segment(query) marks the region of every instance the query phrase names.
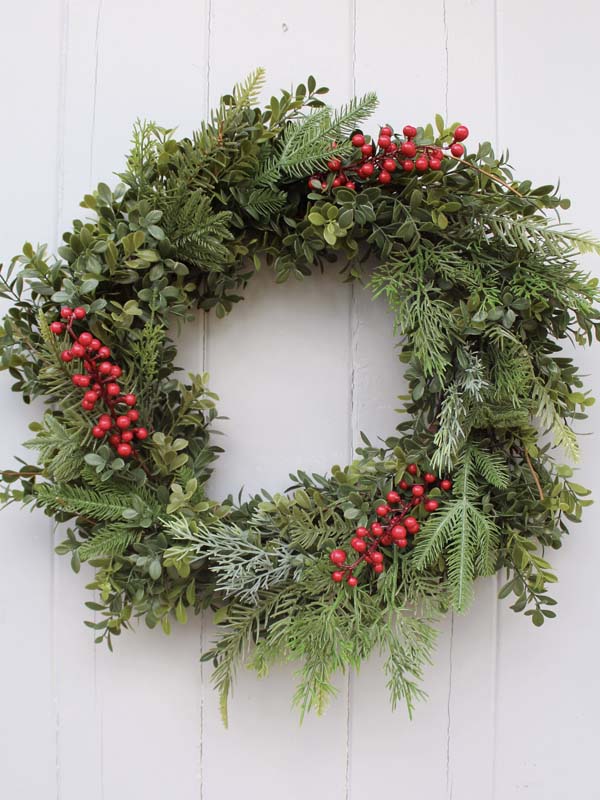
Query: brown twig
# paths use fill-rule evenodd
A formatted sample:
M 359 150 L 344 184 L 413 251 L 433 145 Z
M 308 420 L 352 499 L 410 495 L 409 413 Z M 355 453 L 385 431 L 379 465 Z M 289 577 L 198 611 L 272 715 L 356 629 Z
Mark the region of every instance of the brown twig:
M 545 495 L 538 476 L 534 468 L 530 457 L 527 449 L 524 449 L 523 452 L 525 459 L 534 481 L 538 490 L 539 496 L 541 501 L 545 500 Z
M 482 168 L 471 162 L 459 157 L 454 156 L 450 153 L 446 153 L 445 156 L 474 169 L 480 173 L 486 176 L 495 182 L 501 185 L 519 197 L 525 197 L 519 191 L 496 175 Z

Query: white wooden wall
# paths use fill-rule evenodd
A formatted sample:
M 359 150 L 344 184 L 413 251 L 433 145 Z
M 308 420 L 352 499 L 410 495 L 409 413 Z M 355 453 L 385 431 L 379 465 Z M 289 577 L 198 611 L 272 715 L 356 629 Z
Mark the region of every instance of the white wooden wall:
M 592 508 L 566 548 L 552 557 L 560 574 L 558 619 L 538 630 L 496 601 L 496 581 L 481 582 L 472 612 L 444 623 L 435 664 L 426 678 L 430 699 L 411 724 L 402 710 L 392 715 L 377 661 L 339 683 L 340 695 L 324 719 L 309 718 L 301 728 L 289 707 L 294 669 L 282 667 L 267 681 L 242 673 L 232 706 L 230 731 L 222 729 L 207 667 L 197 661 L 213 634 L 209 618 L 176 628 L 170 639 L 144 628 L 123 637 L 113 655 L 93 644 L 91 631 L 83 626 L 86 574 L 73 575 L 66 560 L 55 556 L 48 520 L 11 508 L 0 515 L 0 796 L 17 800 L 229 800 L 413 798 L 417 800 L 589 800 L 600 797 L 597 774 L 599 698 L 598 677 L 600 593 L 595 585 L 600 548 L 597 511 Z M 90 187 L 120 168 L 133 121 L 138 115 L 189 132 L 223 91 L 259 64 L 268 68 L 270 90 L 301 81 L 311 72 L 332 89 L 332 102 L 376 88 L 382 103 L 373 124 L 424 123 L 438 111 L 469 125 L 474 136 L 509 148 L 521 175 L 544 184 L 560 176 L 564 193 L 576 199 L 569 216 L 580 227 L 600 230 L 595 199 L 599 181 L 597 84 L 600 77 L 597 36 L 600 14 L 593 0 L 320 0 L 52 0 L 1 1 L 0 6 L 0 257 L 7 261 L 27 238 L 56 246 L 59 234 L 79 212 L 78 200 Z M 227 451 L 212 484 L 217 496 L 234 487 L 284 489 L 288 472 L 297 467 L 320 470 L 350 458 L 360 429 L 372 436 L 391 433 L 402 379 L 393 352 L 389 319 L 383 307 L 330 276 L 275 287 L 265 273 L 256 279 L 230 318 L 186 331 L 181 363 L 191 368 L 207 367 L 221 400 Z M 8 467 L 38 409 L 27 409 L 9 391 L 10 379 L 1 376 L 1 462 Z M 600 490 L 597 435 L 585 439 L 581 481 Z M 596 350 L 577 356 L 587 372 L 594 372 Z M 600 431 L 596 411 L 584 429 Z

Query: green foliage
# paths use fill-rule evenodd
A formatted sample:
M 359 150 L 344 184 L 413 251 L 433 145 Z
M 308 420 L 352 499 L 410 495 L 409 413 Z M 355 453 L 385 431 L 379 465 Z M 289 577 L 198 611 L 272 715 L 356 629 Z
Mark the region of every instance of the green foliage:
M 450 608 L 466 609 L 475 577 L 503 570 L 508 579 L 500 595 L 514 595 L 513 610 L 529 615 L 536 627 L 555 615 L 547 588 L 556 580 L 545 553 L 557 547 L 591 501 L 561 458 L 577 456 L 576 427 L 593 402 L 572 359 L 561 352 L 564 341 L 587 345 L 600 336 L 599 284 L 579 267 L 577 254 L 600 252 L 597 240 L 556 222 L 554 213 L 570 206 L 553 188 L 516 180 L 504 156 L 497 157 L 487 141 L 462 160 L 445 159 L 441 169 L 416 176 L 397 169 L 388 185 L 364 180 L 356 191 L 333 186 L 333 176 L 306 184 L 335 153 L 347 166 L 360 158 L 348 140 L 377 107 L 371 93 L 335 111 L 326 107 L 314 77 L 258 106 L 265 71 L 259 69 L 234 88 L 189 138 L 150 122 L 136 122 L 127 163 L 114 190 L 102 183 L 81 202 L 87 216 L 64 233 L 56 258 L 28 243 L 0 274 L 0 295 L 10 306 L 0 326 L 0 367 L 9 372 L 26 403 L 43 397 L 49 407 L 25 447 L 37 451 L 39 463 L 3 471 L 2 501 L 24 503 L 70 525 L 56 551 L 69 556 L 74 570 L 87 560 L 96 571 L 92 583 L 95 639 L 109 644 L 138 617 L 169 634 L 172 624 L 213 606 L 222 634 L 209 654 L 224 713 L 238 665 L 245 662 L 264 675 L 277 660 L 300 661 L 296 703 L 302 712 L 322 710 L 336 689 L 335 674 L 358 667 L 372 652 L 382 652 L 392 705 L 403 699 L 412 713 L 424 667 L 432 657 L 436 619 Z M 403 420 L 379 448 L 364 438 L 353 463 L 324 475 L 296 471 L 287 492 L 216 501 L 206 495 L 206 485 L 221 449 L 212 442 L 218 401 L 205 374 L 176 379 L 176 347 L 169 332 L 198 313 L 229 314 L 258 268 L 268 268 L 278 282 L 306 277 L 337 262 L 344 280 L 364 283 L 374 296 L 385 296 L 393 314 L 408 385 Z M 89 330 L 110 347 L 151 434 L 139 447 L 139 459 L 123 459 L 90 435 L 90 419 L 71 380 L 75 367 L 59 359 L 68 339 L 51 333 L 48 325 L 62 305 L 86 307 Z M 363 570 L 356 590 L 332 584 L 326 553 L 347 543 L 352 527 L 372 523 L 372 506 L 394 486 L 410 461 L 454 479 L 454 492 L 425 523 L 407 551 L 383 547 L 386 571 L 378 577 Z M 440 118 L 418 131 L 417 144 L 448 145 L 454 130 Z

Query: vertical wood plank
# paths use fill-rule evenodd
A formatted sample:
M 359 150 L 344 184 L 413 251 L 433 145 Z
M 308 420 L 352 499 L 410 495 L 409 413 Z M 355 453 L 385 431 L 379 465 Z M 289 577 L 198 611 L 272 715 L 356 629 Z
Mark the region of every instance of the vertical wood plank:
M 587 508 L 582 525 L 573 525 L 564 549 L 546 554 L 560 576 L 554 592 L 558 617 L 536 630 L 522 615 L 514 615 L 503 601 L 499 616 L 499 668 L 495 798 L 511 797 L 544 800 L 597 794 L 597 723 L 600 707 L 596 670 L 598 647 L 595 622 L 600 611 L 596 566 L 600 557 L 598 505 Z M 511 159 L 521 178 L 530 177 L 537 185 L 561 181 L 561 194 L 575 199 L 572 208 L 563 216 L 578 227 L 598 232 L 597 195 L 600 168 L 593 152 L 600 119 L 597 103 L 589 102 L 600 79 L 596 30 L 597 6 L 585 0 L 573 0 L 566 14 L 547 14 L 547 5 L 537 0 L 523 5 L 512 0 L 500 0 L 498 17 L 500 138 L 503 147 L 510 147 Z M 597 439 L 600 417 L 595 405 L 588 420 L 578 425 L 579 431 L 596 435 L 582 438 L 582 459 L 575 480 L 591 488 L 596 499 L 600 490 Z M 594 395 L 599 396 L 598 352 L 566 349 L 566 355 L 574 355 Z M 587 256 L 581 261 L 600 276 L 598 257 Z
M 52 541 L 49 522 L 42 513 L 29 514 L 14 507 L 2 511 L 2 560 L 0 564 L 0 635 L 4 644 L 0 688 L 0 745 L 3 785 L 11 796 L 55 798 L 58 788 L 56 736 L 57 713 L 54 682 Z M 0 260 L 7 264 L 26 240 L 53 243 L 55 224 L 59 86 L 64 4 L 59 0 L 38 1 L 25 5 L 3 4 L 0 8 L 0 29 L 3 35 L 0 50 L 0 103 L 4 120 L 0 130 L 0 144 L 3 154 L 3 191 L 0 196 L 1 240 Z M 3 467 L 15 468 L 14 453 L 29 462 L 33 455 L 20 446 L 28 436 L 27 423 L 38 416 L 42 406 L 24 407 L 20 395 L 11 393 L 12 378 L 5 372 L 0 377 L 4 426 L 1 448 Z M 2 303 L 3 314 L 8 304 Z
M 350 401 L 349 288 L 340 284 L 334 269 L 303 282 L 276 286 L 266 269 L 249 284 L 243 301 L 226 320 L 209 320 L 207 355 L 212 387 L 221 395 L 220 411 L 231 418 L 218 426 L 226 434 L 220 443 L 226 448 L 211 485 L 211 494 L 218 497 L 244 484 L 246 492 L 265 487 L 272 491 L 286 489 L 288 473 L 298 467 L 319 471 L 347 461 Z M 300 729 L 297 712 L 291 709 L 295 665 L 275 668 L 268 680 L 258 682 L 255 675 L 242 670 L 231 705 L 229 731 L 222 729 L 215 694 L 207 688 L 205 707 L 205 794 L 213 800 L 224 800 L 242 792 L 247 797 L 298 799 L 318 795 L 333 800 L 344 797 L 347 754 L 347 701 L 343 680 L 340 695 L 323 719 L 307 718 Z M 311 71 L 319 82 L 337 86 L 331 102 L 344 102 L 351 94 L 351 19 L 349 3 L 339 0 L 326 4 L 311 1 L 300 5 L 287 0 L 265 14 L 257 13 L 257 7 L 228 0 L 213 0 L 211 26 L 211 102 L 259 64 L 266 66 L 269 90 L 301 82 Z M 206 644 L 214 638 L 215 631 L 207 625 Z M 310 769 L 299 769 L 299 754 Z M 234 752 L 236 769 L 229 768 Z

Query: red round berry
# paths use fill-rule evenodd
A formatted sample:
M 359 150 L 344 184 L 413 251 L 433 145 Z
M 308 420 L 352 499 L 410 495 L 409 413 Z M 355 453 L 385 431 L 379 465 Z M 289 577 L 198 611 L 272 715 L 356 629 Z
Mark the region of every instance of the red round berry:
M 449 479 L 445 479 L 440 482 L 440 487 L 445 491 L 449 491 L 452 487 L 452 483 Z
M 351 140 L 352 144 L 356 147 L 362 147 L 365 143 L 365 139 L 364 135 L 360 133 L 357 133 L 352 136 Z
M 391 143 L 391 140 L 389 136 L 385 135 L 380 135 L 378 139 L 378 146 L 384 149 L 388 147 Z
M 382 553 L 378 551 L 371 553 L 371 559 L 373 564 L 378 564 L 383 563 L 384 559 L 384 557 Z
M 422 172 L 426 171 L 429 165 L 428 159 L 425 156 L 421 156 L 416 159 L 415 164 L 417 171 Z
M 385 546 L 389 546 L 392 542 L 392 537 L 388 534 L 384 534 L 380 539 L 380 541 L 381 545 Z
M 410 125 L 406 125 L 403 129 L 403 134 L 408 138 L 414 138 L 417 134 L 417 130 L 414 126 Z
M 350 542 L 350 546 L 358 553 L 364 553 L 367 548 L 367 543 L 362 538 L 358 537 L 353 537 Z
M 342 581 L 344 577 L 344 572 L 339 570 L 337 570 L 332 573 L 331 577 L 334 582 L 338 583 Z
M 101 342 L 97 339 L 93 337 L 89 345 L 89 349 L 93 351 L 97 351 L 101 346 Z
M 405 490 L 407 489 L 409 485 L 407 481 L 403 479 L 399 482 L 399 488 L 403 490 Z
M 112 371 L 112 367 L 111 363 L 107 361 L 102 361 L 98 366 L 98 372 L 102 375 L 107 375 L 105 376 L 111 375 Z
M 404 522 L 405 526 L 410 533 L 418 524 L 418 523 L 415 517 L 411 516 L 409 516 L 405 518 Z
M 147 429 L 143 427 L 140 427 L 136 429 L 135 433 L 136 437 L 140 440 L 144 440 L 148 437 L 148 433 Z
M 86 316 L 86 310 L 82 307 L 76 307 L 73 311 L 73 315 L 77 320 L 81 320 L 85 318 Z
M 65 307 L 61 308 L 60 313 L 61 317 L 65 319 L 69 319 L 72 317 L 73 313 L 72 309 L 68 307 Z
M 429 472 L 427 472 L 423 477 L 425 482 L 428 483 L 434 483 L 437 479 L 435 475 Z
M 49 327 L 51 332 L 57 335 L 58 335 L 62 334 L 65 328 L 64 324 L 60 322 L 56 321 L 51 323 Z
M 390 508 L 386 505 L 380 505 L 376 508 L 376 512 L 377 516 L 385 517 L 386 516 L 390 513 Z
M 92 334 L 87 331 L 80 334 L 78 338 L 78 342 L 85 347 L 89 346 L 93 338 Z
M 384 570 L 384 565 L 382 564 L 375 564 L 373 568 L 373 571 L 378 574 L 381 574 Z
M 376 537 L 380 537 L 383 532 L 383 528 L 381 524 L 376 522 L 371 525 L 371 533 Z
M 454 132 L 454 141 L 459 142 L 464 141 L 469 135 L 469 131 L 467 127 L 463 125 L 459 125 Z
M 117 452 L 119 456 L 124 457 L 129 457 L 132 453 L 132 448 L 130 444 L 123 442 L 117 446 Z
M 379 175 L 378 177 L 378 181 L 383 184 L 388 184 L 391 182 L 392 178 L 391 174 L 387 171 L 386 170 L 382 170 Z
M 412 463 L 407 466 L 406 471 L 411 475 L 417 475 L 418 471 L 418 466 L 414 463 Z
M 429 165 L 431 169 L 436 171 L 440 169 L 442 161 L 436 158 L 432 157 L 429 161 Z
M 363 156 L 367 157 L 372 155 L 374 149 L 372 144 L 364 144 L 361 148 L 361 152 Z
M 85 347 L 76 341 L 72 346 L 71 349 L 73 356 L 78 357 L 83 357 L 85 354 Z
M 342 178 L 338 176 L 336 177 L 335 177 L 332 183 L 333 188 L 337 188 L 341 186 L 343 183 Z
M 110 444 L 116 447 L 121 441 L 120 436 L 117 434 L 112 434 L 109 438 L 109 440 Z
M 430 513 L 436 510 L 439 506 L 439 504 L 437 500 L 433 499 L 430 499 L 425 502 L 424 507 L 426 511 Z
M 417 484 L 412 487 L 411 493 L 412 492 L 413 497 L 421 497 L 423 496 L 425 492 L 425 488 L 423 485 Z
M 346 552 L 342 549 L 336 548 L 331 552 L 329 557 L 333 564 L 335 564 L 339 566 L 345 563 L 347 556 Z
M 98 421 L 98 425 L 102 430 L 107 431 L 111 429 L 112 425 L 112 421 L 109 415 L 102 415 Z
M 321 186 L 322 191 L 327 191 L 328 187 L 327 183 L 326 181 L 322 181 Z
M 403 538 L 405 539 L 398 539 L 397 544 L 397 546 L 401 548 L 402 549 L 406 548 L 408 543 L 407 539 Z
M 136 396 L 133 394 L 126 394 L 122 399 L 124 403 L 130 406 L 132 406 L 136 404 L 137 400 Z
M 408 159 L 407 159 L 402 162 L 402 166 L 403 170 L 407 172 L 411 172 L 414 168 L 414 162 Z
M 407 530 L 404 525 L 394 525 L 391 530 L 391 535 L 393 539 L 401 539 L 406 538 Z
M 80 387 L 85 388 L 89 387 L 91 380 L 90 376 L 88 375 L 82 375 L 80 376 L 79 385 Z
M 98 352 L 98 356 L 103 359 L 105 359 L 109 358 L 111 353 L 109 348 L 105 346 L 103 346 L 99 348 Z
M 339 171 L 340 167 L 341 169 L 342 164 L 341 160 L 338 158 L 333 158 L 328 161 L 327 165 L 329 170 L 335 172 Z
M 412 158 L 416 155 L 416 145 L 411 141 L 406 141 L 401 145 L 400 150 L 401 154 L 407 157 Z
M 111 382 L 106 385 L 106 391 L 109 396 L 115 397 L 120 394 L 120 388 L 118 384 Z
M 352 587 L 356 587 L 358 583 L 358 582 L 357 578 L 351 575 L 347 579 L 347 584 Z
M 386 171 L 391 173 L 396 170 L 397 166 L 397 162 L 392 158 L 386 158 L 383 162 L 383 167 Z
M 83 399 L 81 402 L 81 406 L 84 410 L 91 411 L 94 409 L 94 402 L 86 401 L 88 400 Z
M 73 360 L 73 355 L 71 351 L 70 350 L 66 350 L 61 352 L 61 356 L 60 356 L 62 360 L 63 361 L 67 363 Z
M 399 494 L 398 493 L 394 491 L 389 491 L 386 497 L 387 502 L 391 504 L 395 504 L 399 503 L 401 499 Z
M 100 427 L 96 425 L 92 429 L 92 435 L 96 438 L 101 438 L 105 435 L 105 431 Z
M 120 366 L 116 365 L 113 365 L 111 369 L 111 376 L 115 378 L 119 378 L 122 374 L 122 370 Z
M 134 437 L 134 433 L 130 430 L 126 430 L 122 432 L 121 436 L 121 440 L 124 442 L 129 442 L 133 441 Z
M 128 416 L 121 415 L 117 417 L 116 422 L 117 427 L 121 429 L 125 429 L 129 427 L 131 423 L 131 421 Z
M 372 163 L 368 162 L 369 163 L 365 163 L 360 169 L 360 172 L 362 172 L 363 176 L 368 177 L 374 174 L 374 166 Z
M 139 418 L 139 412 L 135 409 L 130 409 L 127 413 L 127 415 L 132 422 L 136 422 Z
M 98 397 L 97 393 L 95 391 L 91 390 L 87 391 L 84 395 L 84 400 L 89 403 L 94 403 L 97 401 Z
M 458 143 L 455 143 L 451 145 L 450 150 L 451 154 L 456 157 L 461 157 L 464 153 L 464 146 Z
M 380 135 L 391 137 L 393 133 L 393 128 L 388 125 L 386 125 L 380 128 Z
M 347 181 L 346 186 L 347 189 L 351 190 L 355 190 L 356 188 L 356 184 L 352 181 Z
M 355 534 L 358 538 L 363 538 L 367 536 L 369 532 L 367 528 L 362 526 L 356 529 Z

